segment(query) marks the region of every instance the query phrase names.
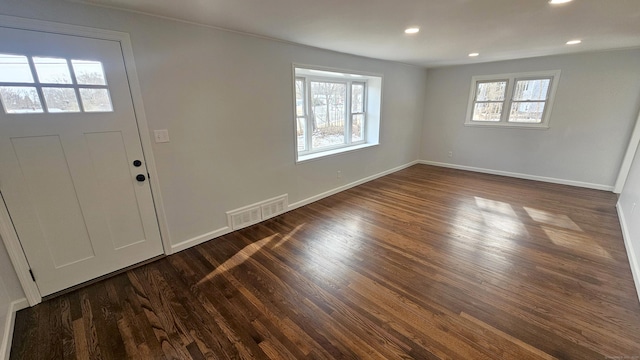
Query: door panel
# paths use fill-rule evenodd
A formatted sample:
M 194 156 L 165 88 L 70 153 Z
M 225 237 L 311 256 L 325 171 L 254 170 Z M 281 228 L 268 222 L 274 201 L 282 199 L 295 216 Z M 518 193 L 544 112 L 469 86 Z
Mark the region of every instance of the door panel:
M 147 173 L 120 44 L 114 41 L 0 27 L 0 122 L 0 188 L 25 254 L 35 274 L 37 286 L 44 296 L 162 254 L 163 250 L 149 183 L 136 181 L 136 175 Z M 20 76 L 8 75 L 10 70 L 20 71 Z M 134 167 L 133 160 L 141 160 L 142 166 Z
M 61 267 L 91 258 L 95 255 L 84 220 L 64 152 L 62 148 L 59 136 L 39 136 L 41 137 L 12 138 L 11 142 L 15 151 L 16 160 L 22 173 L 25 187 L 29 196 L 25 200 L 30 203 L 36 216 L 37 225 L 28 224 L 34 228 L 40 227 L 42 240 L 51 257 L 55 268 Z M 64 247 L 57 246 L 62 242 L 66 242 L 68 246 Z M 42 186 L 42 179 L 46 179 L 47 186 Z
M 85 134 L 86 140 L 99 187 L 100 200 L 103 205 L 104 216 L 109 228 L 110 238 L 116 250 L 144 241 L 145 237 L 143 229 L 141 216 L 137 204 L 135 185 L 131 180 L 128 161 L 121 132 L 102 132 Z

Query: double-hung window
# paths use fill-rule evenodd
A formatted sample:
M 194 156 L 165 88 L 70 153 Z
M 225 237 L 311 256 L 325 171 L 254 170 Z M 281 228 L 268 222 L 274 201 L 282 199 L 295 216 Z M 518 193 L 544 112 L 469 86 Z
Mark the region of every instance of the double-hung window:
M 379 135 L 380 99 L 382 78 L 378 76 L 314 69 L 295 67 L 295 129 L 297 156 L 298 162 L 378 144 Z
M 553 101 L 560 74 L 560 70 L 542 72 L 477 76 L 472 78 L 471 91 L 465 125 L 480 126 L 496 126 L 538 128 L 548 128 Z

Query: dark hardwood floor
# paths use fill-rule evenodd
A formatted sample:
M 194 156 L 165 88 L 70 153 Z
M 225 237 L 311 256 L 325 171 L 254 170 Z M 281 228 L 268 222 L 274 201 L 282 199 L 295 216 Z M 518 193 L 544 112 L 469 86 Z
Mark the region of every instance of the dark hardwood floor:
M 11 359 L 345 359 L 640 359 L 640 304 L 636 295 L 615 208 L 616 196 L 612 193 L 426 166 L 416 165 L 277 217 L 18 312 Z

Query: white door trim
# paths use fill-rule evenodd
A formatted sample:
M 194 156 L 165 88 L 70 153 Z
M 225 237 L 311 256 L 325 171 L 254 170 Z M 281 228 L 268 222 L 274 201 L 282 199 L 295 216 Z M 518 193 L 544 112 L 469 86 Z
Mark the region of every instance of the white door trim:
M 30 268 L 14 227 L 12 223 L 3 199 L 0 193 L 0 234 L 12 263 L 29 304 L 32 306 L 41 302 L 41 295 L 35 283 L 32 279 L 29 273 Z
M 120 43 L 131 94 L 141 142 L 147 168 L 157 218 L 165 254 L 169 255 L 171 251 L 171 242 L 154 158 L 152 150 L 151 138 L 145 113 L 129 34 L 127 33 L 45 21 L 9 16 L 0 15 L 0 26 L 25 30 L 32 30 L 66 35 L 79 36 L 104 40 L 116 41 Z M 3 200 L 0 206 L 0 234 L 8 252 L 26 296 L 31 306 L 38 304 L 43 300 L 36 284 L 32 281 L 29 271 L 29 266 Z
M 621 193 L 623 189 L 625 184 L 633 161 L 637 150 L 640 143 L 640 112 L 636 121 L 636 123 L 630 139 L 628 147 L 622 162 L 616 182 L 614 188 L 613 192 L 619 194 Z

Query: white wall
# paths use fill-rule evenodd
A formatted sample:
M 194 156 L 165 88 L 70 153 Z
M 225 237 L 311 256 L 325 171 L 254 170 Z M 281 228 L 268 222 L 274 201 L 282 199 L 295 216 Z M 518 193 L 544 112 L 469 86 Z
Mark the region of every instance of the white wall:
M 623 228 L 625 243 L 636 285 L 636 289 L 640 299 L 640 263 L 637 262 L 640 260 L 640 147 L 638 147 L 624 188 L 619 198 L 618 205 L 618 212 Z
M 1 277 L 0 278 L 0 359 L 6 359 L 6 348 L 9 347 L 8 340 L 4 340 L 7 334 L 4 333 L 10 331 L 11 324 L 7 325 L 10 315 L 11 300 L 8 296 L 7 292 Z
M 290 204 L 360 179 L 413 161 L 418 158 L 427 70 L 411 66 L 353 56 L 254 37 L 147 16 L 56 0 L 3 0 L 0 13 L 11 15 L 126 32 L 130 33 L 147 117 L 150 129 L 169 129 L 171 143 L 153 145 L 172 244 L 176 244 L 226 226 L 226 211 L 288 192 Z M 294 159 L 292 65 L 298 63 L 357 70 L 382 74 L 384 79 L 380 146 L 296 165 Z M 335 173 L 342 170 L 342 179 L 338 180 Z
M 22 300 L 22 306 L 26 305 L 26 300 L 18 279 L 1 238 L 0 239 L 0 359 L 4 359 L 8 350 L 8 339 L 10 334 L 6 332 L 11 330 L 12 321 L 10 312 L 13 302 Z
M 225 211 L 288 192 L 291 202 L 297 202 L 340 186 L 421 158 L 426 160 L 543 176 L 608 186 L 613 185 L 639 104 L 640 83 L 639 50 L 633 50 L 562 56 L 426 70 L 419 68 L 305 47 L 151 17 L 57 0 L 1 0 L 0 14 L 10 15 L 127 32 L 131 35 L 145 108 L 150 130 L 169 128 L 171 143 L 153 145 L 172 244 L 176 244 L 226 226 Z M 384 76 L 381 146 L 296 165 L 294 159 L 291 63 L 298 63 L 379 73 Z M 471 76 L 475 75 L 560 69 L 562 73 L 549 131 L 463 127 Z M 3 246 L 0 244 L 0 321 L 9 302 L 24 297 Z M 640 209 L 631 214 L 628 204 L 640 201 L 640 164 L 638 155 L 620 204 L 634 227 L 629 229 L 637 241 Z M 338 170 L 342 171 L 342 179 L 335 178 Z M 447 151 L 453 151 L 453 158 L 447 158 Z
M 0 299 L 2 299 L 2 292 L 6 295 L 8 299 L 14 300 L 23 299 L 25 296 L 16 274 L 1 238 L 0 239 L 0 284 L 4 285 L 0 287 Z M 0 315 L 4 313 L 1 311 Z
M 428 72 L 428 78 L 421 155 L 421 159 L 429 161 L 556 179 L 562 182 L 606 189 L 611 189 L 615 182 L 640 104 L 640 49 L 548 57 L 431 69 Z M 548 130 L 466 127 L 464 125 L 472 76 L 561 69 L 561 75 Z M 453 156 L 449 159 L 448 151 L 453 151 Z

